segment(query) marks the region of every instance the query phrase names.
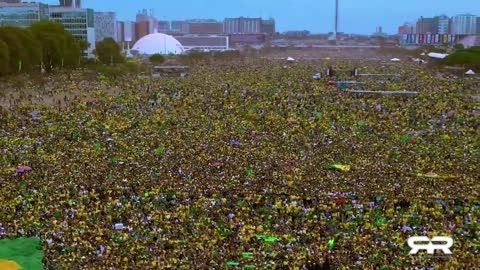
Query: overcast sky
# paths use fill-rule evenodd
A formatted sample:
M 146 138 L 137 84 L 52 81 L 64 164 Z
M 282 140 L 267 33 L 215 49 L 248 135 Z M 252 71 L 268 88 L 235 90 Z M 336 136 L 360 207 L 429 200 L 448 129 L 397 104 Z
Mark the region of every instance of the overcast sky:
M 277 31 L 298 30 L 308 30 L 314 33 L 325 33 L 333 30 L 334 7 L 335 0 L 180 0 L 133 0 L 82 0 L 84 7 L 92 8 L 99 11 L 116 11 L 119 20 L 134 20 L 137 11 L 144 8 L 149 9 L 154 9 L 154 15 L 159 19 L 171 20 L 176 19 L 209 18 L 221 20 L 226 17 L 248 16 L 253 17 L 273 17 L 276 21 Z M 350 33 L 372 34 L 377 26 L 382 26 L 386 33 L 396 33 L 398 26 L 407 21 L 414 21 L 421 16 L 426 17 L 443 14 L 451 16 L 458 14 L 471 13 L 480 16 L 480 0 L 340 0 L 340 31 Z M 40 0 L 40 2 L 57 3 L 57 0 Z

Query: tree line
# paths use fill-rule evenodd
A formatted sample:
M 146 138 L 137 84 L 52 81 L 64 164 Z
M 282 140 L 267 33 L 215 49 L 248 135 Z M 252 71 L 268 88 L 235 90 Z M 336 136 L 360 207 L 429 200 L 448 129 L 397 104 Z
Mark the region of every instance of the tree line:
M 39 70 L 42 65 L 46 71 L 50 71 L 57 67 L 74 67 L 78 65 L 82 56 L 83 51 L 89 46 L 85 41 L 75 39 L 69 32 L 65 30 L 61 24 L 49 21 L 40 21 L 27 28 L 22 28 L 11 26 L 6 26 L 0 27 L 0 75 L 11 74 L 17 72 L 26 71 Z
M 21 72 L 38 71 L 42 68 L 48 72 L 58 68 L 74 68 L 80 65 L 83 61 L 83 53 L 91 45 L 84 40 L 77 39 L 60 24 L 52 21 L 41 21 L 33 24 L 29 27 L 25 28 L 21 28 L 12 26 L 4 26 L 0 27 L 0 76 Z M 96 44 L 97 49 L 96 54 L 101 63 L 110 64 L 122 63 L 124 60 L 119 46 L 113 39 L 108 38 Z

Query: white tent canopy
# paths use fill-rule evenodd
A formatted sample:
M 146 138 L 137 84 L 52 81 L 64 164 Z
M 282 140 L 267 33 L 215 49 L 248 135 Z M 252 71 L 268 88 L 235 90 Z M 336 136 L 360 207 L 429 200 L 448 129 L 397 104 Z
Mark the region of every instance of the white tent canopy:
M 469 70 L 464 74 L 469 75 L 475 75 L 476 74 L 473 70 Z
M 428 56 L 432 58 L 441 59 L 443 59 L 447 57 L 449 55 L 447 54 L 438 53 L 430 52 L 432 53 L 428 53 Z
M 296 61 L 295 60 L 295 59 L 291 57 L 288 57 L 286 60 L 290 62 Z
M 402 61 L 398 58 L 393 58 L 389 61 L 395 62 L 399 62 Z
M 137 51 L 141 54 L 145 54 L 149 55 L 156 54 L 182 54 L 184 51 L 184 49 L 180 42 L 173 37 L 172 36 L 160 33 L 154 33 L 143 37 L 136 42 L 132 49 L 133 50 Z

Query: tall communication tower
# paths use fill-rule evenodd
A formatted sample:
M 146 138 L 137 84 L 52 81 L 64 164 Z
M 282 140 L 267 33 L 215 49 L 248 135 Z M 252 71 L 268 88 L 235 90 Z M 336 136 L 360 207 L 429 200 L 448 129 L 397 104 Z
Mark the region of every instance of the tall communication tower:
M 335 24 L 334 34 L 334 38 L 336 41 L 337 37 L 338 30 L 339 16 L 339 0 L 335 0 L 335 19 L 334 26 Z

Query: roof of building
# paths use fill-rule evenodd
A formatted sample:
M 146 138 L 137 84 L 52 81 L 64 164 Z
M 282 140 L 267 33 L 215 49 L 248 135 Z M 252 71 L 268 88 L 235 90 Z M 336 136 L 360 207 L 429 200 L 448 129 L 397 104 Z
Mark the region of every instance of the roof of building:
M 154 54 L 182 54 L 184 51 L 182 44 L 176 39 L 172 36 L 160 33 L 154 33 L 143 37 L 136 42 L 132 49 L 133 50 L 137 51 L 141 54 L 145 54 L 149 55 Z
M 187 47 L 196 46 L 228 46 L 228 37 L 224 36 L 181 36 L 177 37 L 178 41 L 184 46 L 189 46 Z
M 0 6 L 3 7 L 32 7 L 40 5 L 40 3 L 31 2 L 31 3 L 24 2 L 16 3 L 12 3 L 4 2 L 0 1 Z

